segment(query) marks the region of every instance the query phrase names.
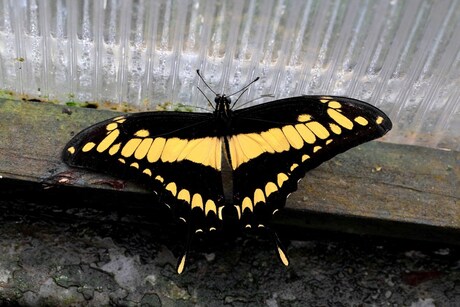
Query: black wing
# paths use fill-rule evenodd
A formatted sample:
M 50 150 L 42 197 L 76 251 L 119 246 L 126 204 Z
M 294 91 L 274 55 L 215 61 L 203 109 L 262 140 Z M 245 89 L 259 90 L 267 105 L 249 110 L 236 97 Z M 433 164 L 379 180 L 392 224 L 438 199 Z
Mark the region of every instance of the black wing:
M 271 102 L 240 110 L 234 111 L 232 135 L 228 137 L 231 164 L 233 172 L 234 203 L 240 206 L 242 223 L 246 227 L 262 227 L 278 209 L 284 206 L 287 196 L 297 189 L 297 182 L 309 170 L 316 167 L 326 160 L 357 145 L 382 136 L 393 127 L 390 119 L 381 111 L 372 105 L 358 100 L 342 97 L 318 96 L 301 96 Z
M 155 112 L 144 112 L 121 116 L 98 123 L 80 132 L 67 144 L 63 152 L 63 160 L 70 166 L 90 169 L 115 176 L 136 180 L 159 195 L 160 199 L 176 213 L 178 218 L 186 222 L 192 219 L 193 231 L 214 230 L 220 225 L 218 217 L 219 208 L 224 204 L 221 175 L 221 158 L 222 138 L 215 133 L 215 122 L 212 113 Z

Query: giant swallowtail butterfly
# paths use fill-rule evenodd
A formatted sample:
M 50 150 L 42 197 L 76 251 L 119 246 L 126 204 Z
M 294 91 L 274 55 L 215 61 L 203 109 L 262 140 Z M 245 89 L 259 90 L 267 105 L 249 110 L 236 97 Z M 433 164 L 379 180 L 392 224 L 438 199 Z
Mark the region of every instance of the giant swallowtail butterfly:
M 382 136 L 391 129 L 392 123 L 384 113 L 370 104 L 352 98 L 328 96 L 304 96 L 282 99 L 246 108 L 234 110 L 229 96 L 217 94 L 214 100 L 213 113 L 161 112 L 144 112 L 119 116 L 96 124 L 78 133 L 66 146 L 63 153 L 63 159 L 69 166 L 85 168 L 117 176 L 129 174 L 155 192 L 174 212 L 177 218 L 188 224 L 191 233 L 219 231 L 227 217 L 237 219 L 242 228 L 257 228 L 266 227 L 274 213 L 284 206 L 288 195 L 297 189 L 297 183 L 308 171 L 334 156 L 360 144 Z M 233 194 L 231 199 L 225 199 L 222 183 L 222 164 L 227 162 L 232 172 Z M 288 259 L 275 234 L 278 255 L 284 264 L 288 266 Z M 177 272 L 183 273 L 188 247 L 178 261 Z

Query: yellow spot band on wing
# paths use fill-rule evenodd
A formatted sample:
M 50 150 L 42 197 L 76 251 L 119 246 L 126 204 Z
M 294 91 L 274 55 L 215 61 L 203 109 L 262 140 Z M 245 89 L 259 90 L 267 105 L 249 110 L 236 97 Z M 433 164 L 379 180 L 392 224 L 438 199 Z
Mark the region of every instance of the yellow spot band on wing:
M 215 202 L 212 200 L 210 199 L 206 201 L 205 206 L 205 215 L 207 215 L 211 212 L 214 212 L 214 214 L 217 214 L 217 210 Z
M 289 265 L 289 261 L 288 258 L 283 250 L 278 246 L 277 245 L 277 249 L 279 257 L 282 262 L 285 266 L 288 266 Z
M 89 142 L 85 144 L 82 149 L 83 152 L 87 152 L 94 148 L 94 147 L 96 144 L 92 142 Z
M 190 203 L 190 194 L 188 190 L 184 189 L 182 189 L 177 196 L 178 201 L 179 200 L 183 200 L 188 203 Z
M 303 162 L 309 159 L 311 157 L 308 155 L 302 155 L 301 161 Z
M 165 189 L 171 192 L 173 196 L 176 196 L 177 194 L 177 187 L 175 183 L 173 182 L 171 182 L 167 185 L 166 185 Z
M 323 148 L 320 146 L 316 146 L 313 148 L 313 152 L 315 153 L 321 149 Z
M 353 127 L 353 122 L 343 115 L 336 110 L 334 109 L 329 108 L 327 111 L 328 115 L 337 123 L 341 126 L 349 130 L 351 130 Z
M 117 128 L 118 126 L 119 125 L 115 122 L 113 122 L 109 124 L 106 126 L 106 129 L 109 131 L 111 131 Z
M 272 182 L 268 182 L 265 187 L 265 193 L 266 197 L 267 197 L 271 196 L 269 195 L 277 191 L 278 189 L 279 188 L 275 185 L 276 184 Z
M 161 137 L 156 137 L 158 138 L 155 138 L 151 146 L 147 155 L 147 159 L 149 163 L 157 162 L 159 159 L 163 150 L 164 146 L 166 142 L 166 139 Z
M 134 157 L 139 160 L 144 158 L 148 153 L 151 146 L 153 142 L 153 139 L 151 138 L 146 138 L 144 139 L 143 139 L 139 146 L 137 148 L 134 154 Z
M 135 167 L 133 168 L 139 169 L 139 164 L 136 162 L 134 162 L 130 164 L 130 167 Z
M 163 149 L 163 151 L 161 155 L 161 161 L 164 162 L 172 162 L 176 161 L 179 155 L 187 144 L 188 142 L 189 141 L 177 138 L 169 138 L 171 139 L 167 139 L 166 143 Z
M 250 210 L 252 213 L 253 209 L 253 205 L 251 199 L 249 197 L 245 197 L 243 200 L 242 205 L 242 210 L 244 213 L 245 209 L 246 209 Z
M 74 154 L 75 153 L 75 149 L 72 145 L 72 147 L 70 147 L 66 150 L 71 154 Z
M 97 151 L 101 153 L 111 146 L 115 141 L 118 137 L 120 133 L 120 130 L 116 129 L 109 133 L 99 144 L 96 149 L 97 149 Z
M 157 180 L 161 182 L 162 184 L 164 182 L 164 178 L 162 176 L 158 175 L 155 177 L 155 180 Z
M 304 143 L 302 137 L 292 125 L 288 125 L 281 128 L 286 138 L 290 144 L 290 145 L 296 149 L 298 149 L 302 148 Z
M 336 109 L 341 108 L 341 104 L 337 101 L 330 101 L 328 105 L 331 109 L 332 108 Z
M 355 118 L 354 121 L 363 126 L 366 126 L 368 123 L 367 119 L 363 118 L 365 117 L 359 116 Z
M 279 187 L 282 187 L 283 183 L 288 180 L 288 176 L 284 173 L 279 173 L 277 176 L 277 183 Z
M 112 146 L 111 147 L 109 150 L 109 154 L 112 155 L 116 154 L 119 150 L 121 146 L 121 143 L 118 143 Z
M 306 114 L 302 114 L 298 116 L 297 120 L 300 122 L 306 122 L 311 120 L 311 115 Z
M 135 136 L 140 137 L 146 137 L 150 135 L 148 134 L 150 134 L 148 130 L 142 129 L 134 133 Z
M 143 173 L 151 177 L 152 175 L 152 173 L 150 169 L 144 169 Z
M 191 207 L 192 209 L 196 207 L 201 208 L 199 209 L 204 210 L 202 196 L 200 194 L 196 193 L 192 196 Z
M 323 125 L 318 122 L 314 121 L 315 122 L 310 122 L 305 124 L 315 135 L 321 139 L 326 139 L 330 135 L 328 131 Z
M 384 117 L 378 116 L 375 122 L 379 125 L 383 122 L 384 119 L 382 118 Z
M 265 200 L 265 196 L 263 192 L 260 188 L 257 188 L 254 192 L 254 206 L 255 206 L 260 202 L 265 203 L 266 199 Z
M 139 138 L 131 138 L 123 147 L 121 153 L 121 155 L 128 158 L 128 157 L 132 156 L 132 155 L 140 144 L 142 140 Z
M 315 142 L 316 138 L 312 131 L 304 124 L 297 124 L 295 127 L 298 132 L 303 139 L 303 140 L 309 144 L 313 144 Z
M 340 126 L 337 125 L 333 123 L 329 123 L 329 126 L 330 128 L 333 133 L 338 135 L 341 134 L 341 130 Z

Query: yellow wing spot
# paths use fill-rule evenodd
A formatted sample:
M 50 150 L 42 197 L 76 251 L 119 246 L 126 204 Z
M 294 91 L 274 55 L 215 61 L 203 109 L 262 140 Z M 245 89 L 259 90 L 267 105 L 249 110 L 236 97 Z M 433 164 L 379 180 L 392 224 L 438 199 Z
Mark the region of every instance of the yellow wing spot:
M 295 127 L 303 139 L 303 140 L 309 144 L 313 144 L 315 142 L 316 138 L 312 131 L 303 124 L 296 124 Z
M 223 216 L 222 214 L 224 206 L 220 206 L 222 207 L 219 207 L 218 212 L 218 216 L 219 220 L 223 220 Z
M 384 119 L 382 118 L 384 117 L 378 116 L 375 122 L 379 125 L 383 122 Z
M 316 146 L 313 148 L 313 152 L 315 153 L 321 149 L 323 148 L 320 146 Z
M 181 152 L 187 144 L 188 142 L 189 141 L 177 138 L 172 138 L 167 140 L 162 152 L 161 157 L 161 161 L 164 162 L 172 162 L 176 161 Z
M 326 139 L 330 135 L 328 131 L 323 125 L 318 122 L 314 121 L 315 122 L 310 122 L 305 124 L 315 135 L 322 139 Z
M 328 139 L 326 142 L 326 145 L 330 145 L 328 144 L 332 143 L 333 140 L 332 139 Z
M 311 115 L 307 114 L 302 114 L 300 115 L 299 115 L 297 119 L 299 123 L 300 122 L 306 122 L 311 120 Z
M 284 173 L 279 173 L 277 176 L 277 183 L 280 188 L 282 187 L 283 183 L 289 179 L 287 175 Z
M 155 180 L 160 181 L 162 184 L 164 182 L 164 178 L 162 176 L 158 175 L 155 177 Z
M 241 210 L 239 206 L 235 205 L 234 206 L 237 213 L 238 219 L 241 219 Z
M 205 137 L 207 138 L 202 138 L 190 140 L 182 150 L 178 156 L 177 161 L 187 160 L 207 166 L 210 166 L 220 171 L 221 167 L 222 142 L 221 138 L 213 137 Z
M 188 190 L 184 189 L 183 189 L 178 193 L 177 198 L 179 200 L 183 200 L 188 203 L 190 203 L 190 192 Z
M 329 123 L 329 126 L 330 128 L 333 133 L 338 135 L 341 134 L 341 130 L 340 126 L 337 125 L 333 123 Z
M 265 196 L 263 192 L 260 188 L 257 188 L 254 192 L 254 206 L 261 202 L 264 203 L 266 202 Z
M 287 266 L 289 265 L 289 261 L 288 258 L 282 249 L 278 246 L 277 245 L 277 249 L 279 257 L 284 265 Z
M 283 133 L 280 129 L 276 128 L 273 128 L 263 132 L 260 135 L 269 146 L 273 148 L 275 152 L 280 152 L 287 151 L 290 147 L 289 143 L 286 139 Z
M 112 145 L 118 137 L 120 133 L 120 131 L 121 130 L 117 129 L 111 132 L 101 141 L 97 147 L 97 151 L 101 153 L 102 152 L 104 151 Z
M 368 123 L 367 119 L 363 118 L 365 117 L 359 116 L 355 118 L 354 121 L 363 126 L 366 126 Z
M 251 138 L 244 134 L 238 134 L 240 135 L 235 135 L 230 138 L 229 144 L 232 156 L 232 166 L 234 170 L 240 165 L 258 156 L 264 152 L 263 148 L 255 141 Z M 234 154 L 233 156 L 232 151 Z
M 126 163 L 124 159 L 123 158 L 119 158 L 118 160 L 120 163 L 125 164 Z
M 265 193 L 266 197 L 269 197 L 272 193 L 277 191 L 278 189 L 279 188 L 275 185 L 276 184 L 272 182 L 268 182 L 265 187 Z
M 153 142 L 153 139 L 151 138 L 146 138 L 144 139 L 143 139 L 139 146 L 137 148 L 134 154 L 134 157 L 139 160 L 143 159 L 148 153 L 151 146 Z
M 157 162 L 159 159 L 163 151 L 165 143 L 166 143 L 166 139 L 161 137 L 157 137 L 159 138 L 155 138 L 149 150 L 147 155 L 147 159 L 150 163 Z
M 203 202 L 201 194 L 195 193 L 192 198 L 191 205 L 191 207 L 192 209 L 196 207 L 201 208 L 199 209 L 204 210 L 203 206 Z
M 303 162 L 309 159 L 311 157 L 308 155 L 302 155 L 301 161 Z
M 244 213 L 245 209 L 249 209 L 252 213 L 253 209 L 253 205 L 251 199 L 249 197 L 245 197 L 243 200 L 242 205 L 242 210 Z
M 337 101 L 333 101 L 335 100 L 331 101 L 330 101 L 328 105 L 331 109 L 332 108 L 336 109 L 341 108 L 341 104 Z
M 123 147 L 121 153 L 121 155 L 128 158 L 129 157 L 132 155 L 140 144 L 142 140 L 139 138 L 131 138 Z
M 121 124 L 126 121 L 126 118 L 122 117 L 120 119 L 116 120 L 116 122 Z
M 150 134 L 148 130 L 142 129 L 134 133 L 135 136 L 140 137 L 148 137 Z
M 114 122 L 111 123 L 106 126 L 106 129 L 109 131 L 111 131 L 117 128 L 118 127 L 118 123 Z
M 177 187 L 175 183 L 173 182 L 171 182 L 167 185 L 166 185 L 165 189 L 171 192 L 173 196 L 176 196 L 177 194 Z
M 125 117 L 123 116 L 120 116 L 116 117 L 111 120 L 116 121 L 117 121 L 125 119 Z
M 302 148 L 304 143 L 302 137 L 292 125 L 288 125 L 281 128 L 286 138 L 293 148 L 298 149 Z
M 182 273 L 185 267 L 186 258 L 186 254 L 184 254 L 181 259 L 177 268 L 177 273 L 180 274 Z
M 330 100 L 326 99 L 320 99 L 320 102 L 322 103 L 326 103 Z
M 111 147 L 109 150 L 109 154 L 112 155 L 116 154 L 119 150 L 121 146 L 121 143 L 118 143 L 112 146 Z
M 346 117 L 334 109 L 328 108 L 327 112 L 330 117 L 341 126 L 349 130 L 351 130 L 353 127 L 353 122 L 351 121 Z
M 135 167 L 133 168 L 139 169 L 139 164 L 136 162 L 134 162 L 130 164 L 130 167 Z
M 295 163 L 291 165 L 290 170 L 291 172 L 295 170 L 299 165 L 300 164 Z
M 321 99 L 326 100 L 326 102 L 334 98 L 331 97 L 329 96 L 322 96 Z
M 217 210 L 215 202 L 212 200 L 210 199 L 206 201 L 205 206 L 205 215 L 207 215 L 211 212 L 214 212 L 214 214 L 217 214 Z
M 93 142 L 89 142 L 85 144 L 82 149 L 83 152 L 87 152 L 94 148 L 95 145 L 97 145 Z
M 144 169 L 143 173 L 151 177 L 152 175 L 152 173 L 150 169 L 146 168 L 147 169 Z
M 75 152 L 75 147 L 71 146 L 73 147 L 69 147 L 67 150 L 70 154 L 74 154 Z

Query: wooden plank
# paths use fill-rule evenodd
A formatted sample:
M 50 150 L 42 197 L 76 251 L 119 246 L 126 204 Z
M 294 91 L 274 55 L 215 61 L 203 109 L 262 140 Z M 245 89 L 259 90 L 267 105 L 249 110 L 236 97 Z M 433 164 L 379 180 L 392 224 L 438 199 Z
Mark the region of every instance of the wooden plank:
M 279 222 L 284 225 L 306 228 L 314 228 L 409 237 L 415 237 L 419 234 L 416 230 L 428 227 L 431 231 L 437 231 L 439 235 L 430 237 L 456 243 L 458 239 L 452 238 L 460 229 L 459 183 L 460 171 L 460 153 L 419 147 L 371 142 L 340 155 L 307 174 L 306 178 L 301 181 L 298 192 L 292 194 L 287 203 L 288 210 L 279 218 Z M 33 102 L 0 100 L 0 175 L 5 179 L 17 179 L 29 182 L 64 183 L 68 185 L 95 190 L 105 189 L 114 190 L 121 189 L 119 193 L 129 192 L 147 193 L 129 182 L 124 186 L 100 184 L 104 176 L 79 170 L 72 170 L 72 176 L 68 176 L 70 170 L 60 159 L 61 151 L 68 140 L 78 131 L 92 124 L 119 114 L 118 112 L 60 106 Z M 444 237 L 446 231 L 453 236 Z

